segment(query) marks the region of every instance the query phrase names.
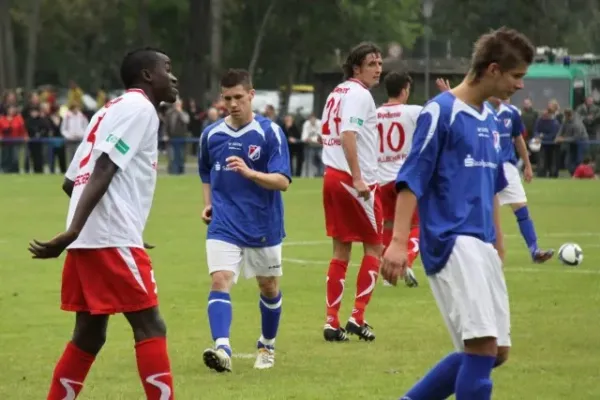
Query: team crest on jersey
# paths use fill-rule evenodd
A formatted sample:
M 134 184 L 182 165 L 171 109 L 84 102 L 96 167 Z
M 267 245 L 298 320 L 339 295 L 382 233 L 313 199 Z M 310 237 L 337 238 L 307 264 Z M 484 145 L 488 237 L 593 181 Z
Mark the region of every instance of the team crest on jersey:
M 500 144 L 500 136 L 498 131 L 494 131 L 492 132 L 494 147 L 498 153 L 501 149 Z
M 511 127 L 512 123 L 512 120 L 509 118 L 505 118 L 503 122 L 504 122 L 504 125 L 507 129 Z
M 251 145 L 249 146 L 248 155 L 249 159 L 253 161 L 257 161 L 260 157 L 261 153 L 261 146 L 255 145 Z

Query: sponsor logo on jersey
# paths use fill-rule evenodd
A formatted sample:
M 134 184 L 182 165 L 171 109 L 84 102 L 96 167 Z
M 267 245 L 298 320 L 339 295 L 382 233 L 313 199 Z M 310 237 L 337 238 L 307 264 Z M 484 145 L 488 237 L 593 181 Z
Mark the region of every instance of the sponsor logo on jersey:
M 253 161 L 257 161 L 260 157 L 261 153 L 261 146 L 255 145 L 251 145 L 249 146 L 248 155 L 249 159 Z
M 111 134 L 109 134 L 106 140 L 107 143 L 113 144 L 116 150 L 123 155 L 125 155 L 130 149 L 129 145 L 126 144 L 123 140 L 116 136 Z
M 360 118 L 356 117 L 351 117 L 350 119 L 350 123 L 355 124 L 359 126 L 363 126 L 364 120 Z

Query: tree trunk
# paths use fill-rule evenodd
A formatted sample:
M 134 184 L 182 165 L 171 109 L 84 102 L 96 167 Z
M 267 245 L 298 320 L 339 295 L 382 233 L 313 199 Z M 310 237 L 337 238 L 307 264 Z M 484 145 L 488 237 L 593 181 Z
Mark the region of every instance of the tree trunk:
M 6 62 L 4 40 L 4 18 L 0 18 L 0 94 L 4 92 L 8 87 L 6 77 Z M 4 11 L 0 3 L 0 16 Z M 1 97 L 0 101 L 2 101 Z
M 264 15 L 255 40 L 254 47 L 250 63 L 248 69 L 250 76 L 253 77 L 254 75 L 261 49 L 263 40 L 266 33 L 267 26 L 270 18 L 274 10 L 277 0 L 271 0 L 271 1 Z
M 221 72 L 222 52 L 222 27 L 223 5 L 223 0 L 211 0 L 211 42 L 210 46 L 211 64 L 211 71 L 210 88 L 211 98 L 216 99 L 219 93 L 219 80 Z
M 34 0 L 32 4 L 32 8 L 28 23 L 28 43 L 26 64 L 25 83 L 25 88 L 27 92 L 34 88 L 35 82 L 36 63 L 37 47 L 39 28 L 41 4 L 42 0 Z
M 148 0 L 138 0 L 138 40 L 142 46 L 149 46 L 152 41 L 152 36 L 149 15 L 149 4 Z
M 209 50 L 210 0 L 189 0 L 189 16 L 188 29 L 189 33 L 186 53 L 188 57 L 184 62 L 184 71 L 182 75 L 182 84 L 180 87 L 183 95 L 186 99 L 193 98 L 200 109 L 204 109 L 206 105 L 206 93 L 208 76 L 206 67 Z
M 5 66 L 6 86 L 12 90 L 18 86 L 16 54 L 14 44 L 14 38 L 10 10 L 10 5 L 8 0 L 0 0 L 0 16 L 3 20 L 2 26 L 3 26 Z

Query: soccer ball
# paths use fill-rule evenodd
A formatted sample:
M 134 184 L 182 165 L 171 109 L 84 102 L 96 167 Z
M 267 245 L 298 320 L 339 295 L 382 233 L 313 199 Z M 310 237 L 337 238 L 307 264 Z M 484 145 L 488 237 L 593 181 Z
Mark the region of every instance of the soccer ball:
M 558 255 L 559 260 L 564 264 L 570 266 L 576 266 L 580 265 L 583 260 L 583 254 L 582 250 L 580 246 L 574 243 L 565 243 L 559 248 Z

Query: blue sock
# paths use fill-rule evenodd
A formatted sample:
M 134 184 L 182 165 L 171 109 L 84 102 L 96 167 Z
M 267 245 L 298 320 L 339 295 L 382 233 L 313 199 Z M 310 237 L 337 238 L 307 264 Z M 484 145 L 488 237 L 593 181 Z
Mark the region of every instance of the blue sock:
M 496 357 L 470 354 L 465 354 L 462 365 L 458 374 L 455 388 L 456 400 L 491 400 L 492 388 L 491 372 L 496 362 Z
M 208 313 L 209 323 L 213 339 L 217 348 L 223 348 L 231 357 L 231 349 L 229 341 L 229 336 L 232 319 L 232 307 L 230 294 L 228 293 L 216 291 L 210 291 L 208 299 Z
M 262 334 L 257 345 L 260 349 L 260 347 L 274 348 L 275 340 L 279 325 L 282 305 L 282 294 L 281 291 L 273 298 L 269 298 L 261 294 L 259 303 L 261 315 Z
M 448 398 L 454 393 L 457 376 L 462 363 L 464 353 L 452 353 L 443 359 L 432 369 L 403 397 L 399 400 L 439 400 Z
M 538 249 L 537 241 L 537 237 L 533 222 L 530 218 L 527 206 L 525 206 L 515 211 L 515 215 L 522 235 L 530 252 L 532 253 Z

